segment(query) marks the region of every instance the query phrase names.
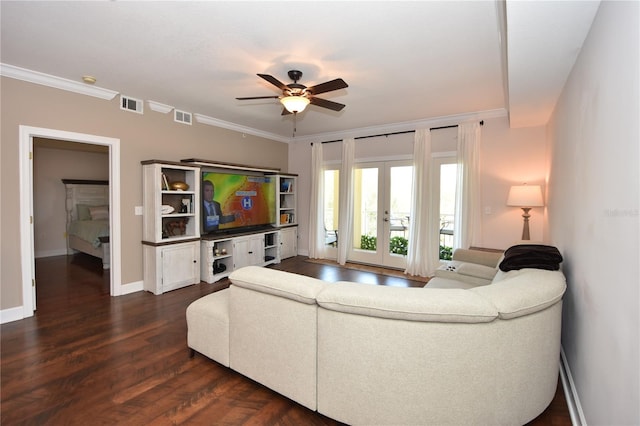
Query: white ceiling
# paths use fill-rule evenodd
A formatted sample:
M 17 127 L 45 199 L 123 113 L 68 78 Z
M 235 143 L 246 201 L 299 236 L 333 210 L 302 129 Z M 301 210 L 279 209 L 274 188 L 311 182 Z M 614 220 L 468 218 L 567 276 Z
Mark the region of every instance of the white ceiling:
M 513 126 L 532 126 L 545 124 L 588 32 L 599 3 L 595 1 L 549 2 L 510 1 L 506 3 L 492 1 L 334 2 L 0 2 L 2 74 L 23 79 L 25 69 L 81 83 L 83 74 L 97 77 L 96 86 L 139 99 L 157 102 L 196 114 L 199 120 L 285 141 L 292 137 L 293 116 L 281 116 L 282 109 L 277 100 L 236 101 L 236 97 L 279 95 L 278 89 L 255 75 L 267 73 L 288 84 L 287 70 L 296 69 L 303 71 L 301 83 L 309 86 L 342 77 L 350 87 L 318 96 L 347 105 L 340 113 L 311 105 L 297 117 L 297 137 L 320 137 L 354 133 L 365 134 L 388 128 L 415 127 L 415 122 L 446 121 L 448 117 L 486 117 L 508 112 Z M 145 113 L 158 114 L 145 106 Z M 500 44 L 506 38 L 509 47 Z

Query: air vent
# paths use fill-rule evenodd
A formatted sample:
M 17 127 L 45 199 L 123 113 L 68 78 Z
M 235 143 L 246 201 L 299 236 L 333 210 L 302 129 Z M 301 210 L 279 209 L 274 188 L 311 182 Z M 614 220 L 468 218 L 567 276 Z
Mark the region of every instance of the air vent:
M 143 101 L 122 95 L 121 94 L 121 98 L 120 109 L 135 112 L 143 115 Z
M 185 124 L 191 125 L 192 123 L 192 115 L 191 113 L 178 110 L 174 110 L 174 121 Z

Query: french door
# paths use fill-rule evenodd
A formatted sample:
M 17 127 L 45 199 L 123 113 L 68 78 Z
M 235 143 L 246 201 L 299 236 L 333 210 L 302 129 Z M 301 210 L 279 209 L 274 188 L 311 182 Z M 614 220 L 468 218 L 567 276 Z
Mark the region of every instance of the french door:
M 413 166 L 411 160 L 356 164 L 354 176 L 354 214 L 352 220 L 353 236 L 348 253 L 348 260 L 394 268 L 404 269 L 406 265 L 406 256 L 408 248 L 409 226 L 411 219 L 411 202 Z

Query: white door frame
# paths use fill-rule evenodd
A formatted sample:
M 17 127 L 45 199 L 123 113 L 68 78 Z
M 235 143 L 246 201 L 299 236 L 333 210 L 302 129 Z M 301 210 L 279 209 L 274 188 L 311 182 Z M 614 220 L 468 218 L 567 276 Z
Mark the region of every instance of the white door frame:
M 20 244 L 23 298 L 23 318 L 33 316 L 35 308 L 35 282 L 34 229 L 32 217 L 33 213 L 33 138 L 37 137 L 106 146 L 109 148 L 109 171 L 110 237 L 111 264 L 110 273 L 110 296 L 117 296 L 122 294 L 121 272 L 120 172 L 120 139 L 42 128 L 20 125 L 19 130 L 20 202 Z

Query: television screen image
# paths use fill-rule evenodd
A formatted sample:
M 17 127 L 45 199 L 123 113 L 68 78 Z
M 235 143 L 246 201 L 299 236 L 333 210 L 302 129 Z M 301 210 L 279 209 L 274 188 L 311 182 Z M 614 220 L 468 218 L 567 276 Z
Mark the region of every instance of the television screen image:
M 275 223 L 275 178 L 268 176 L 260 176 L 202 171 L 202 233 L 206 234 L 244 228 L 261 226 Z

